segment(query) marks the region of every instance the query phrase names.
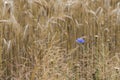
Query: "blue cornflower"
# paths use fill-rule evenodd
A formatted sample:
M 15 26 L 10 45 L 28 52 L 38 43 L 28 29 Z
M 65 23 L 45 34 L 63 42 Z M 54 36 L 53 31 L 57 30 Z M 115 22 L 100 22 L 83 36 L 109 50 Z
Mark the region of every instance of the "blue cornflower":
M 84 43 L 86 41 L 82 38 L 77 38 L 76 42 L 79 43 Z

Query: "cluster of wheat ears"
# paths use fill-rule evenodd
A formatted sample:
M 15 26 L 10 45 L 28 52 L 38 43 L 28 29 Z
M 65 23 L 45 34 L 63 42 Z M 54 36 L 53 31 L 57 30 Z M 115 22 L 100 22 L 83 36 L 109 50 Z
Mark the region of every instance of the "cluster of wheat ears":
M 0 0 L 0 80 L 120 80 L 120 0 Z M 83 43 L 77 43 L 76 40 L 78 38 L 82 38 L 86 41 Z

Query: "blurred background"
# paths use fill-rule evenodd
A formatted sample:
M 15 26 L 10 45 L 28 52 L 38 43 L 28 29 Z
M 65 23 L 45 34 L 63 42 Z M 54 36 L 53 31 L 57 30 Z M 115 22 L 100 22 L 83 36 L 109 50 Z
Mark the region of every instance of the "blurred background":
M 0 0 L 0 80 L 120 80 L 120 0 Z M 75 41 L 79 38 L 83 38 L 85 42 L 83 44 Z

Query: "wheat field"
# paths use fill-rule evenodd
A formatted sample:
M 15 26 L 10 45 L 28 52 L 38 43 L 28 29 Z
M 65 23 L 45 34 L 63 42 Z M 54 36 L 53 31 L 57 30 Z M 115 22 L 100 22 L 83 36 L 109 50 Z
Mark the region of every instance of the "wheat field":
M 120 0 L 0 0 L 0 80 L 120 80 Z M 77 38 L 82 38 L 86 42 L 82 43 L 76 42 Z

